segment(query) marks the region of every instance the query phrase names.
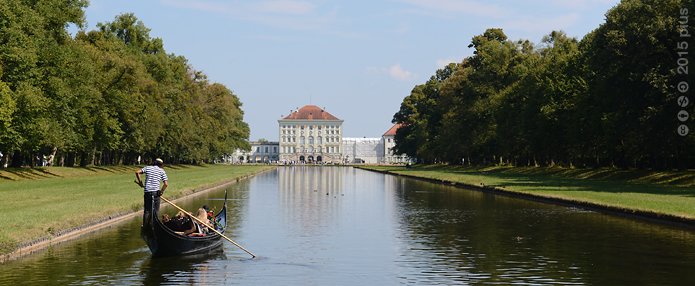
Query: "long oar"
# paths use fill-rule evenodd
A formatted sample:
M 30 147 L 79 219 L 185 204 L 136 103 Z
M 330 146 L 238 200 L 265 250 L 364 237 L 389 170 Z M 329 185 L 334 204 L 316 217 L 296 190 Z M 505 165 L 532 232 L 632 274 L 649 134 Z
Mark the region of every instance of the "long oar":
M 221 233 L 212 227 L 208 225 L 196 217 L 192 215 L 188 215 L 192 218 L 204 225 L 229 241 L 255 258 L 258 257 L 250 252 Z M 189 213 L 183 209 L 168 200 L 163 197 L 159 197 L 163 200 L 176 208 L 181 211 L 185 213 Z

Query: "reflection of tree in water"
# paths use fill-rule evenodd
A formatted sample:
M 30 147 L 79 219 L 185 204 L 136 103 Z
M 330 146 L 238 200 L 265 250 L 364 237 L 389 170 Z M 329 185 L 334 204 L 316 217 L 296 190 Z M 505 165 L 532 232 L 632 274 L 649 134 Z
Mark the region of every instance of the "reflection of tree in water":
M 403 244 L 400 250 L 404 259 L 398 263 L 414 271 L 403 276 L 411 282 L 421 278 L 420 285 L 454 280 L 466 283 L 494 282 L 503 284 L 524 283 L 528 284 L 565 283 L 579 283 L 591 285 L 632 285 L 659 284 L 684 285 L 695 278 L 695 274 L 668 275 L 670 270 L 695 262 L 695 246 L 684 241 L 692 241 L 694 235 L 691 231 L 564 207 L 423 182 L 392 177 L 389 183 L 396 192 L 400 230 L 399 239 Z M 652 283 L 645 283 L 650 278 Z
M 208 279 L 215 280 L 214 276 L 219 276 L 220 273 L 212 273 L 212 277 L 206 274 L 210 269 L 209 263 L 214 260 L 227 260 L 222 247 L 217 247 L 209 252 L 200 254 L 170 257 L 151 257 L 144 262 L 141 266 L 140 276 L 142 277 L 142 285 L 164 285 L 179 284 L 184 285 L 205 284 L 212 281 L 203 281 Z

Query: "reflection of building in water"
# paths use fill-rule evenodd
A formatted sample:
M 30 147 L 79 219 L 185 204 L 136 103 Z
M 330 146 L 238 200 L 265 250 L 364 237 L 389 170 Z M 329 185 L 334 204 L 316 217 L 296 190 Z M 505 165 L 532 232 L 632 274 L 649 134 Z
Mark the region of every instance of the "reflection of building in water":
M 293 230 L 303 232 L 316 232 L 326 225 L 334 223 L 340 216 L 343 191 L 342 172 L 343 168 L 335 167 L 301 166 L 278 167 L 278 178 L 279 202 L 281 218 L 286 220 L 286 224 Z M 298 225 L 299 228 L 293 227 Z

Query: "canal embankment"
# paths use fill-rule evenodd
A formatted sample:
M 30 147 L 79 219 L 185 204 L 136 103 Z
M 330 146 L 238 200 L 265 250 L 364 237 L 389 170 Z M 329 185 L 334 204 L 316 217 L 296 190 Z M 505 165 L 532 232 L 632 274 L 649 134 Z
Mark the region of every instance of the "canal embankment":
M 142 189 L 132 182 L 136 179 L 135 172 L 144 166 L 96 166 L 69 168 L 65 167 L 4 169 L 0 170 L 0 252 L 0 263 L 38 250 L 59 242 L 77 237 L 83 233 L 101 228 L 133 217 L 142 213 Z M 163 195 L 174 201 L 203 193 L 208 190 L 224 186 L 273 168 L 267 165 L 166 165 L 165 169 L 169 179 L 169 186 Z
M 448 165 L 417 165 L 412 168 L 389 165 L 364 165 L 355 167 L 368 170 L 486 192 L 590 210 L 681 227 L 695 228 L 695 171 L 662 171 L 605 169 L 578 169 L 535 167 L 516 167 L 496 166 L 484 167 Z

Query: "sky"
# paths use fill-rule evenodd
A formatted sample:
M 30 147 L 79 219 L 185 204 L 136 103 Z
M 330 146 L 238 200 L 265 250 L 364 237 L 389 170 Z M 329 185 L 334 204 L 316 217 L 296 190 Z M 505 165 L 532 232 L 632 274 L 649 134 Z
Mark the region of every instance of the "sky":
M 112 22 L 118 14 L 132 13 L 149 28 L 151 38 L 162 38 L 166 53 L 185 56 L 193 68 L 206 74 L 210 81 L 223 84 L 237 95 L 243 104 L 244 120 L 251 127 L 250 140 L 265 139 L 278 142 L 279 134 L 277 120 L 289 115 L 290 111 L 310 104 L 319 106 L 343 121 L 343 137 L 379 138 L 394 125 L 390 122 L 402 101 L 416 85 L 423 84 L 440 68 L 451 62 L 460 62 L 474 52 L 468 46 L 474 36 L 482 34 L 489 28 L 502 28 L 510 40 L 529 40 L 535 43 L 554 30 L 564 30 L 568 36 L 580 39 L 606 21 L 604 14 L 620 1 L 614 0 L 374 0 L 369 1 L 285 0 L 254 1 L 190 0 L 92 0 L 86 9 L 87 31 L 95 30 L 97 23 Z M 69 30 L 74 36 L 76 28 L 71 26 Z

